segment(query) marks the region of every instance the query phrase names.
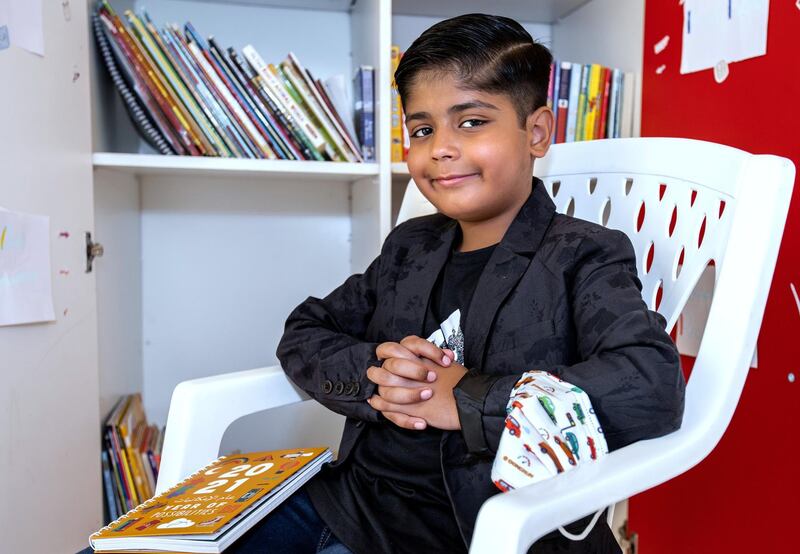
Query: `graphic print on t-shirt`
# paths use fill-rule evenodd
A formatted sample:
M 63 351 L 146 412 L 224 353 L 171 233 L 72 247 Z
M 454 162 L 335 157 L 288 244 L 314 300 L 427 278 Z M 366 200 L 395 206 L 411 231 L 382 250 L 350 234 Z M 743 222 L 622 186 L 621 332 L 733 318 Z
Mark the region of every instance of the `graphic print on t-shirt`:
M 464 336 L 460 326 L 461 314 L 460 309 L 456 309 L 447 319 L 439 324 L 439 328 L 426 339 L 441 348 L 447 348 L 453 351 L 456 357 L 454 361 L 464 365 Z

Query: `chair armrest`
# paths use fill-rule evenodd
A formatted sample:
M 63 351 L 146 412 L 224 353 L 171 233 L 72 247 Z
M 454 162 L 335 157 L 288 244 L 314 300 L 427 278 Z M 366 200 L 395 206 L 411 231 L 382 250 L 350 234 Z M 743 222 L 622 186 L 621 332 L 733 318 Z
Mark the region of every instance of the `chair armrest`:
M 493 554 L 497 552 L 525 553 L 532 543 L 557 528 L 666 481 L 688 469 L 700 461 L 713 446 L 697 444 L 693 439 L 700 436 L 682 429 L 663 437 L 639 442 L 610 453 L 604 458 L 553 478 L 494 496 L 484 503 L 479 513 L 470 550 L 470 554 Z
M 156 490 L 159 494 L 217 457 L 224 433 L 233 421 L 249 414 L 306 400 L 308 396 L 288 380 L 281 366 L 267 367 L 224 374 L 181 382 L 176 386 L 171 399 Z

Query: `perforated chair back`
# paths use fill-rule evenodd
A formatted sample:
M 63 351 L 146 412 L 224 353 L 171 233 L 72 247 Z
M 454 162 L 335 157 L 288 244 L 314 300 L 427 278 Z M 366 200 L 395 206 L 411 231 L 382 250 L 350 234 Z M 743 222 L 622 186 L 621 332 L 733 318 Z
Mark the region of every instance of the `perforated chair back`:
M 643 286 L 642 295 L 648 307 L 663 314 L 671 330 L 704 270 L 711 262 L 716 267 L 715 276 L 720 274 L 736 201 L 735 193 L 743 167 L 753 156 L 745 152 L 713 143 L 683 139 L 665 139 L 636 138 L 571 143 L 554 145 L 546 157 L 535 163 L 534 174 L 543 181 L 559 212 L 626 232 L 636 251 L 638 274 Z M 412 217 L 433 213 L 435 209 L 419 191 L 412 180 L 408 185 L 397 223 Z

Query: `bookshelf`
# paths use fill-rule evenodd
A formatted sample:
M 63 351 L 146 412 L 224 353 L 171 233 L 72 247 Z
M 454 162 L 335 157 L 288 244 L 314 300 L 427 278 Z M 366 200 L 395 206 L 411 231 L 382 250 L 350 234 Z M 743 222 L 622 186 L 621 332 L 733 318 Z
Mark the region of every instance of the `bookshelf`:
M 349 81 L 360 63 L 376 68 L 376 163 L 303 162 L 159 156 L 138 139 L 96 55 L 92 60 L 93 156 L 96 224 L 95 239 L 106 247 L 106 256 L 96 263 L 100 352 L 101 414 L 120 393 L 142 391 L 149 419 L 164 424 L 172 390 L 179 381 L 276 363 L 275 351 L 287 313 L 309 295 L 322 296 L 373 260 L 393 225 L 409 176 L 405 163 L 390 162 L 390 45 L 395 43 L 405 50 L 420 32 L 442 18 L 481 10 L 517 18 L 535 38 L 550 46 L 558 58 L 583 63 L 596 62 L 625 68 L 641 71 L 641 33 L 612 33 L 621 17 L 643 24 L 643 1 L 581 0 L 497 1 L 347 0 L 148 0 L 110 0 L 117 12 L 146 6 L 155 23 L 191 21 L 203 36 L 213 34 L 220 44 L 238 49 L 251 42 L 268 62 L 281 61 L 290 50 L 319 78 L 342 73 Z M 247 443 L 252 433 L 244 429 L 232 434 L 229 444 L 239 448 L 260 447 L 265 443 Z M 615 37 L 592 45 L 581 39 L 589 29 Z M 251 420 L 249 430 L 264 424 Z M 621 59 L 623 51 L 635 59 Z

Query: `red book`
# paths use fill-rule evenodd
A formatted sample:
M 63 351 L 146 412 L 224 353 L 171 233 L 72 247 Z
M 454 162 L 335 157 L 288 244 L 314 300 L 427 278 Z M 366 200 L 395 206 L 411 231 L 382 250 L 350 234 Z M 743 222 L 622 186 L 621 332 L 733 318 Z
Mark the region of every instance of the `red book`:
M 570 84 L 572 76 L 572 64 L 566 62 L 561 64 L 557 70 L 560 70 L 559 88 L 554 108 L 557 112 L 557 125 L 555 143 L 562 143 L 566 142 L 566 132 L 568 113 Z
M 596 121 L 596 127 L 595 138 L 607 138 L 606 132 L 607 126 L 608 106 L 609 100 L 610 84 L 612 72 L 609 68 L 603 67 L 601 76 L 602 90 L 600 113 Z

